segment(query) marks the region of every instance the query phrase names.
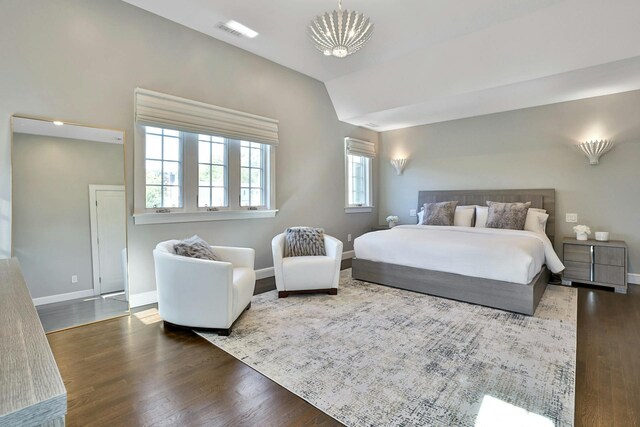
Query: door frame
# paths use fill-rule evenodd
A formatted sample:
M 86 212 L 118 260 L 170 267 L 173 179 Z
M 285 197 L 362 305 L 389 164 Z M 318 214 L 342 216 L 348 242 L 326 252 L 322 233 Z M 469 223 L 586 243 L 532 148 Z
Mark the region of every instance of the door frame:
M 89 198 L 90 220 L 91 248 L 92 267 L 93 279 L 93 288 L 94 296 L 98 296 L 101 295 L 101 288 L 99 270 L 98 234 L 97 233 L 97 191 L 122 191 L 125 198 L 125 205 L 126 203 L 126 194 L 125 185 L 95 185 L 89 184 Z M 126 212 L 122 212 L 125 217 L 125 223 L 126 221 Z

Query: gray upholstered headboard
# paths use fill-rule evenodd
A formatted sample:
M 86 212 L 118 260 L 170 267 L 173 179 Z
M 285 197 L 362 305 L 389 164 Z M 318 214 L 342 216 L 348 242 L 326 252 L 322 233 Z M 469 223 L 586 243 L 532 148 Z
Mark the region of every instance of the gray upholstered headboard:
M 555 189 L 524 189 L 520 190 L 465 190 L 443 191 L 419 191 L 418 202 L 418 210 L 420 210 L 425 203 L 430 203 L 448 201 L 458 201 L 460 205 L 486 205 L 486 201 L 507 202 L 531 202 L 531 207 L 545 209 L 549 215 L 546 230 L 546 234 L 554 245 L 555 243 Z

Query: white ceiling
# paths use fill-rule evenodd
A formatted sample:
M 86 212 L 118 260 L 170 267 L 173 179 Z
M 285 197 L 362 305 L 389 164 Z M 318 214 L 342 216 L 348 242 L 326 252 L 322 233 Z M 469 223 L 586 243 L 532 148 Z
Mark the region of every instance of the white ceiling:
M 282 0 L 181 0 L 123 0 L 129 3 L 318 79 L 325 83 L 340 120 L 381 131 L 631 90 L 640 89 L 640 2 L 633 0 L 398 0 L 344 0 L 345 8 L 363 11 L 375 24 L 373 39 L 359 52 L 344 59 L 326 57 L 314 49 L 306 37 L 306 26 L 315 15 L 336 8 L 337 2 L 329 0 L 286 1 Z M 216 23 L 231 19 L 236 20 L 260 33 L 255 39 L 237 38 L 217 28 Z
M 124 140 L 124 132 L 117 130 L 106 129 L 70 124 L 66 123 L 60 126 L 54 125 L 52 121 L 47 120 L 19 117 L 15 116 L 12 122 L 13 128 L 13 132 L 26 134 L 64 138 L 75 139 L 86 141 L 99 142 L 118 144 L 123 144 Z

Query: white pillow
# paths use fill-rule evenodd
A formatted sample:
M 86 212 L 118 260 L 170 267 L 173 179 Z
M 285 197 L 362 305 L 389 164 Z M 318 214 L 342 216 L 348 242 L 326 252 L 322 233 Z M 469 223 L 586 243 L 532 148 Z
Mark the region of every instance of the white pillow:
M 480 228 L 486 228 L 486 225 L 488 217 L 488 206 L 484 206 L 476 205 L 475 208 L 475 227 Z
M 539 212 L 544 213 L 548 212 L 544 209 L 536 208 L 529 208 L 529 210 Z
M 541 209 L 530 208 L 527 213 L 524 230 L 533 232 L 541 234 L 545 234 L 547 221 L 549 217 L 545 210 Z
M 472 227 L 473 220 L 475 213 L 475 205 L 469 206 L 457 206 L 455 210 L 454 217 L 454 226 L 461 226 Z

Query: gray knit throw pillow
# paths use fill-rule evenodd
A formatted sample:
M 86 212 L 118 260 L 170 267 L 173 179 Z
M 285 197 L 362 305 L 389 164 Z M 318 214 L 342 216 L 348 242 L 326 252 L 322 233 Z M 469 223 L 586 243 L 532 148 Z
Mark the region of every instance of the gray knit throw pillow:
M 504 203 L 487 201 L 488 208 L 488 215 L 486 227 L 489 228 L 506 229 L 523 230 L 525 225 L 527 213 L 532 202 L 522 203 Z
M 448 202 L 430 203 L 424 203 L 424 214 L 423 225 L 452 226 L 454 225 L 454 220 L 455 210 L 458 203 L 457 201 L 446 201 Z
M 207 260 L 217 261 L 218 259 L 211 249 L 210 245 L 196 235 L 195 235 L 190 238 L 185 239 L 174 245 L 175 254 L 182 256 Z
M 326 254 L 324 240 L 324 230 L 319 228 L 303 227 L 291 227 L 286 229 L 285 234 L 285 244 L 284 257 L 309 256 L 325 256 Z

